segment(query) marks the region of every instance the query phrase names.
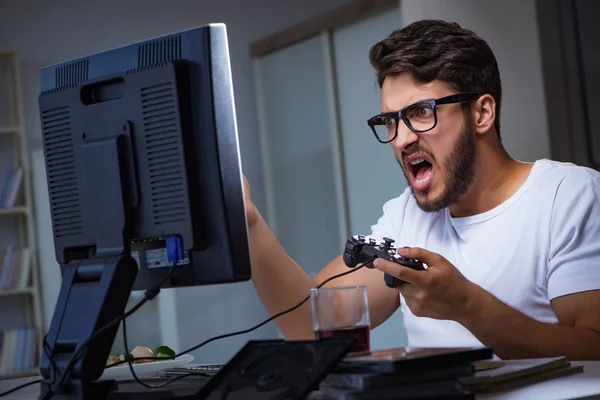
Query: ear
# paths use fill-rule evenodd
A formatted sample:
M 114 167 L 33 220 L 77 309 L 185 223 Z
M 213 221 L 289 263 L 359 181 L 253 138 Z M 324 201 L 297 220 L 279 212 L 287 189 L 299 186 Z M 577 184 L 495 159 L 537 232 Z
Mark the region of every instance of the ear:
M 495 109 L 496 111 L 496 103 L 494 97 L 488 94 L 485 94 L 478 98 L 478 100 L 472 104 L 472 111 L 473 127 L 476 133 L 483 134 L 493 129 L 496 116 Z

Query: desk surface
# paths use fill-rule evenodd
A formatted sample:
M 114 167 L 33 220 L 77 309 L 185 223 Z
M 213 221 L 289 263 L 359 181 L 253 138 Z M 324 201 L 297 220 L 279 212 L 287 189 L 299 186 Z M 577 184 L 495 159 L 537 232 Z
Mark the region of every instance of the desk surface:
M 522 388 L 502 393 L 482 395 L 478 395 L 477 399 L 527 400 L 534 399 L 556 400 L 573 399 L 600 399 L 600 361 L 589 361 L 587 362 L 572 362 L 573 365 L 583 365 L 584 369 L 583 373 L 576 374 L 538 383 Z M 39 384 L 35 384 L 2 398 L 2 400 L 33 400 L 38 398 L 39 392 Z M 0 381 L 0 393 L 22 384 L 39 379 L 38 377 L 24 378 Z

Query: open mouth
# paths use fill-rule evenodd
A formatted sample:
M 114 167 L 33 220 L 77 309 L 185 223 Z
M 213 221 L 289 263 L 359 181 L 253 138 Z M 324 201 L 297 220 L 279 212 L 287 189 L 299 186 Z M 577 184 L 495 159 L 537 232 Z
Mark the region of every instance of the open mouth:
M 410 172 L 411 184 L 415 190 L 425 190 L 429 188 L 431 184 L 433 175 L 433 165 L 429 161 L 424 158 L 412 158 L 411 160 L 406 162 L 406 164 Z

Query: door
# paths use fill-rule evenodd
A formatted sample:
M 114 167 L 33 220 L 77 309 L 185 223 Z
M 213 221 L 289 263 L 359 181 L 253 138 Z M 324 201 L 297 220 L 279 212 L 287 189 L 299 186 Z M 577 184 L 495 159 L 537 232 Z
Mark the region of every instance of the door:
M 255 78 L 258 98 L 260 130 L 262 140 L 265 180 L 268 208 L 266 220 L 286 250 L 312 277 L 342 251 L 345 235 L 344 201 L 340 192 L 340 171 L 336 161 L 339 154 L 336 143 L 335 118 L 331 96 L 329 45 L 327 34 L 323 34 L 254 60 Z

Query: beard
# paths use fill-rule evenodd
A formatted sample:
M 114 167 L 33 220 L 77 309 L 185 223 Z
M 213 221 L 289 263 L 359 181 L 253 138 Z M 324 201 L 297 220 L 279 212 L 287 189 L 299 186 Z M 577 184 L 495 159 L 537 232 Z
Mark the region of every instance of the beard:
M 470 119 L 465 118 L 465 122 L 462 128 L 457 141 L 452 151 L 446 158 L 443 163 L 442 167 L 446 172 L 446 176 L 443 191 L 438 197 L 427 201 L 422 201 L 416 196 L 409 177 L 400 159 L 399 163 L 419 208 L 425 212 L 435 212 L 440 211 L 456 202 L 466 193 L 474 178 L 475 162 L 475 139 L 472 128 Z

